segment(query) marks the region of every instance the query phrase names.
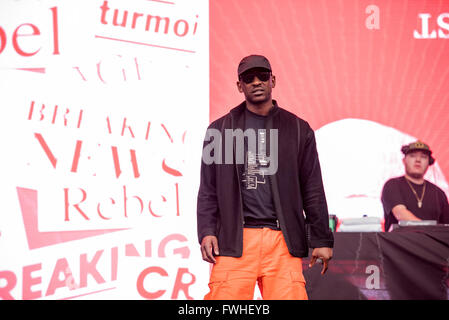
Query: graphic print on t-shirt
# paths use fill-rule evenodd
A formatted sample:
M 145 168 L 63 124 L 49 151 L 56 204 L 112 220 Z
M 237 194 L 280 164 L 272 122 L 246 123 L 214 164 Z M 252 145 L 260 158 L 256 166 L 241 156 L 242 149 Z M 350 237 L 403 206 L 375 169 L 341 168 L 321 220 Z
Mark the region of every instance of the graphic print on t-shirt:
M 268 133 L 265 125 L 266 117 L 251 112 L 246 109 L 245 118 L 245 131 L 250 130 L 253 132 L 248 132 L 247 139 L 245 139 L 245 147 L 244 151 L 245 161 L 244 167 L 241 172 L 242 176 L 242 188 L 243 212 L 245 218 L 262 219 L 276 219 L 276 214 L 272 199 L 271 181 L 270 172 L 270 158 L 267 154 L 267 150 L 270 146 Z
M 246 189 L 257 189 L 258 185 L 267 183 L 266 174 L 267 169 L 269 164 L 266 154 L 266 130 L 260 128 L 257 132 L 257 139 L 258 145 L 257 152 L 248 148 L 246 152 L 245 170 L 243 174 L 243 182 Z

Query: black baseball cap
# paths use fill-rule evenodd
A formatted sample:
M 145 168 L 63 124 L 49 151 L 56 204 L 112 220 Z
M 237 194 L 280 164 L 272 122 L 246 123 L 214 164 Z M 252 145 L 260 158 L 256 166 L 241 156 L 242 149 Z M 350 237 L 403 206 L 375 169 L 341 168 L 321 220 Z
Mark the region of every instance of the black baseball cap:
M 261 55 L 250 55 L 248 56 L 243 58 L 240 62 L 238 68 L 238 76 L 240 77 L 241 74 L 248 70 L 255 68 L 263 68 L 272 71 L 270 63 L 267 58 Z
M 429 164 L 432 165 L 435 161 L 435 159 L 431 156 L 432 152 L 429 146 L 423 142 L 418 140 L 409 144 L 405 145 L 402 146 L 401 150 L 404 155 L 405 155 L 411 152 L 418 151 L 422 151 L 428 154 L 429 156 Z

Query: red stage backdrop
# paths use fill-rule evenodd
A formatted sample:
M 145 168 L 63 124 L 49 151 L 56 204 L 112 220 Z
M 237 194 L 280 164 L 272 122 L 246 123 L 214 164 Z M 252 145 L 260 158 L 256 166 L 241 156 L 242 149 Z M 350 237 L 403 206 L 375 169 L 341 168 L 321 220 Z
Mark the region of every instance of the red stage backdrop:
M 417 138 L 429 143 L 437 160 L 426 177 L 448 192 L 449 156 L 449 67 L 449 5 L 448 1 L 264 0 L 155 0 L 29 1 L 1 0 L 0 5 L 0 196 L 0 299 L 202 299 L 207 290 L 209 265 L 202 261 L 196 237 L 196 205 L 202 142 L 207 125 L 243 100 L 235 86 L 237 65 L 242 57 L 254 53 L 266 55 L 271 61 L 277 80 L 274 96 L 282 106 L 308 121 L 315 130 L 330 212 L 341 218 L 367 216 L 381 217 L 380 191 L 386 179 L 402 173 L 400 146 Z
M 272 94 L 281 106 L 308 121 L 317 132 L 318 147 L 323 168 L 323 176 L 331 213 L 361 215 L 365 213 L 381 216 L 383 212 L 378 198 L 383 184 L 390 176 L 401 175 L 403 171 L 400 149 L 401 145 L 419 138 L 430 145 L 438 162 L 437 166 L 430 169 L 427 177 L 448 192 L 446 178 L 449 173 L 449 2 L 442 0 L 395 1 L 381 0 L 371 1 L 349 0 L 326 1 L 322 0 L 272 0 L 248 0 L 210 1 L 210 101 L 211 105 L 210 120 L 215 120 L 244 99 L 236 89 L 237 65 L 242 57 L 252 53 L 263 54 L 269 58 L 278 83 Z M 349 198 L 355 200 L 372 199 L 362 204 L 348 207 L 342 203 Z M 344 192 L 340 190 L 349 184 L 354 187 Z

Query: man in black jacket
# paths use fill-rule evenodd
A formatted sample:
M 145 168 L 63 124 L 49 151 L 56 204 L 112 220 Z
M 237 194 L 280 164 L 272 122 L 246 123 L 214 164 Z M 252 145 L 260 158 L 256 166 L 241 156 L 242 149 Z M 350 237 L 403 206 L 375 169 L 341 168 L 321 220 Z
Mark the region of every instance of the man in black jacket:
M 313 249 L 310 267 L 318 260 L 323 262 L 322 275 L 327 271 L 328 263 L 332 256 L 333 236 L 329 228 L 328 214 L 314 134 L 308 123 L 295 115 L 279 107 L 272 97 L 272 91 L 276 83 L 269 61 L 261 55 L 252 55 L 242 59 L 238 67 L 237 89 L 245 95 L 245 101 L 209 126 L 204 143 L 197 211 L 198 235 L 204 260 L 214 264 L 209 285 L 211 290 L 204 299 L 251 299 L 254 294 L 254 286 L 257 280 L 263 299 L 307 299 L 302 268 L 302 258 L 308 256 L 309 245 Z

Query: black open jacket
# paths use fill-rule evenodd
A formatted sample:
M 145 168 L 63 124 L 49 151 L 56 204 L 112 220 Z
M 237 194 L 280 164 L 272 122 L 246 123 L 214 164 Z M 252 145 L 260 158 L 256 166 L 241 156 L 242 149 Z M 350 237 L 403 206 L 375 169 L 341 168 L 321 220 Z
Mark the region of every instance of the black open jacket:
M 329 228 L 329 222 L 327 205 L 322 180 L 314 133 L 308 123 L 295 115 L 279 107 L 274 99 L 274 105 L 267 118 L 266 125 L 267 133 L 272 129 L 278 129 L 278 168 L 275 175 L 270 176 L 274 204 L 279 222 L 288 248 L 291 255 L 297 257 L 308 257 L 308 248 L 327 247 L 333 247 L 333 235 Z M 242 256 L 243 240 L 243 215 L 241 191 L 241 173 L 243 169 L 243 164 L 225 164 L 224 159 L 222 164 L 213 163 L 207 165 L 203 160 L 201 166 L 201 177 L 197 205 L 197 220 L 198 236 L 200 244 L 204 236 L 212 235 L 217 236 L 220 255 L 238 257 Z M 244 132 L 246 103 L 243 102 L 224 116 L 211 123 L 209 127 L 220 131 L 224 151 L 225 129 L 234 129 L 241 128 Z M 204 146 L 213 141 L 206 138 Z

